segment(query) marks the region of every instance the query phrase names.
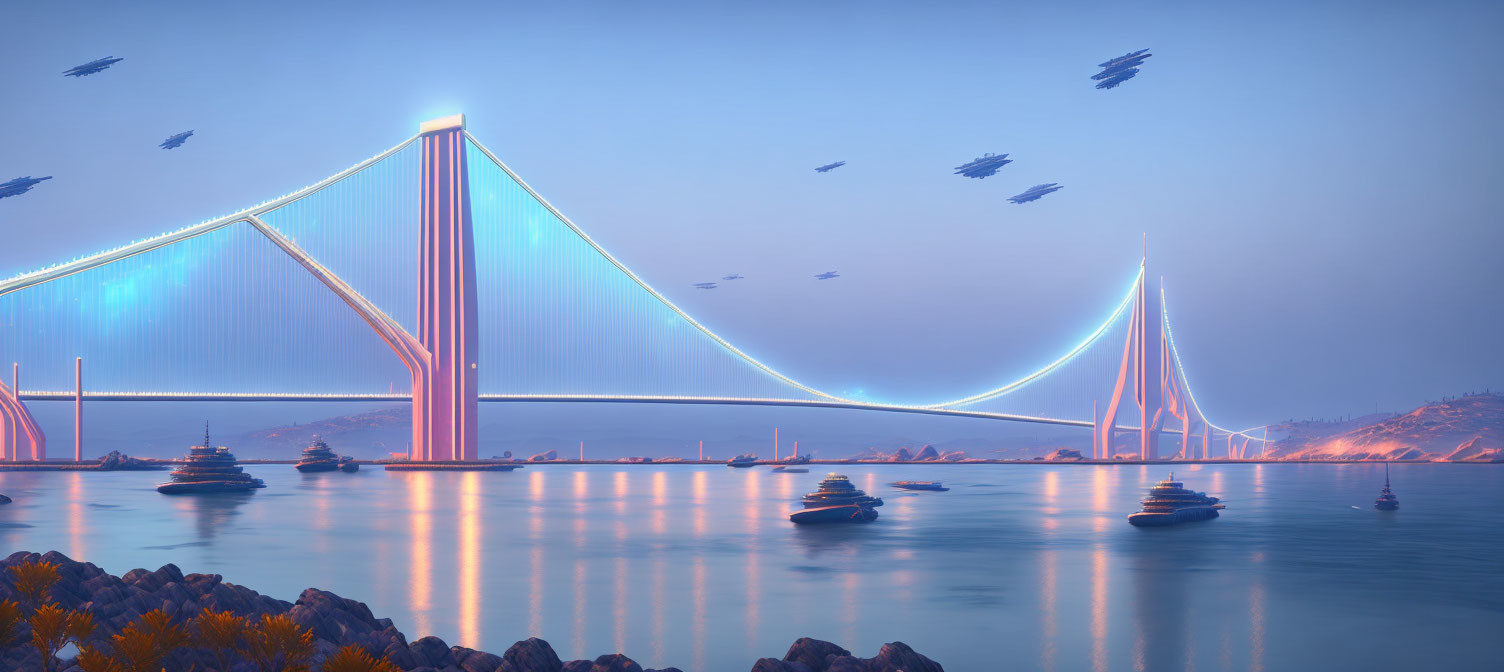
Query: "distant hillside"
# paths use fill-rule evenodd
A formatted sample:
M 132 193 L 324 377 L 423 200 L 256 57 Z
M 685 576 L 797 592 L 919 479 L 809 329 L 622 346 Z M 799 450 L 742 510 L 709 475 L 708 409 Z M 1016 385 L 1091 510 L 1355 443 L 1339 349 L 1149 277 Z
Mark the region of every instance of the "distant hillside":
M 1271 434 L 1285 434 L 1272 448 L 1270 454 L 1281 459 L 1422 460 L 1504 462 L 1504 394 L 1475 394 L 1428 404 L 1403 415 L 1386 417 L 1374 416 L 1339 422 L 1294 422 L 1271 428 Z

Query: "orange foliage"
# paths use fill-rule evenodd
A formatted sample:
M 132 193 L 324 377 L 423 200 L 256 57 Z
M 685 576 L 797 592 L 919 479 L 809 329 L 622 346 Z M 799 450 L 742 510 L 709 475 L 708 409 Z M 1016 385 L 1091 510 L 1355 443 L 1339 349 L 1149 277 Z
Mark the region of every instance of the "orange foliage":
M 228 611 L 215 612 L 206 606 L 193 621 L 196 632 L 194 640 L 196 645 L 212 652 L 216 659 L 219 672 L 228 672 L 230 663 L 229 658 L 231 653 L 242 648 L 248 626 L 247 620 Z
M 342 648 L 324 661 L 321 672 L 401 672 L 401 669 L 384 657 L 377 659 L 356 645 L 349 645 Z
M 24 602 L 34 608 L 41 606 L 47 599 L 50 589 L 60 578 L 56 564 L 40 561 L 33 561 L 10 567 L 14 588 L 21 596 Z
M 50 672 L 53 668 L 57 651 L 71 641 L 80 643 L 92 633 L 94 628 L 92 613 L 66 610 L 54 603 L 49 603 L 38 608 L 29 621 L 32 631 L 31 643 L 41 656 L 43 672 Z
M 173 623 L 165 611 L 158 609 L 144 614 L 138 619 L 130 623 L 118 634 L 111 636 L 115 662 L 120 665 L 121 672 L 155 672 L 161 669 L 161 661 L 170 653 L 188 643 L 188 636 L 182 626 Z
M 240 652 L 262 672 L 309 672 L 308 664 L 314 652 L 314 638 L 312 632 L 298 625 L 286 614 L 273 616 L 263 614 L 260 621 L 246 631 L 246 643 Z
M 0 604 L 0 648 L 8 645 L 15 639 L 19 632 L 19 626 L 23 619 L 21 613 L 20 605 L 16 602 L 11 600 L 2 600 Z
M 118 664 L 113 657 L 99 649 L 85 646 L 80 648 L 80 653 L 74 662 L 85 672 L 127 672 L 127 670 Z

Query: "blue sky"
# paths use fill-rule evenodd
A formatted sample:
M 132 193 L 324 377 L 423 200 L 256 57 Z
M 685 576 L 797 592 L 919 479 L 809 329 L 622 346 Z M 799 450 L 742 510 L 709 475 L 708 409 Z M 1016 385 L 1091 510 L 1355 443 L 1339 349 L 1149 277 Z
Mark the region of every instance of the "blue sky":
M 1496 42 L 1504 11 L 1499 3 L 917 3 L 453 3 L 434 11 L 406 3 L 153 3 L 148 7 L 76 3 L 11 4 L 0 27 L 0 177 L 55 175 L 29 194 L 0 201 L 0 276 L 237 210 L 315 181 L 409 137 L 422 119 L 464 110 L 472 132 L 604 246 L 730 340 L 823 389 L 902 391 L 920 399 L 975 390 L 1034 368 L 1083 336 L 1120 297 L 1148 233 L 1152 272 L 1164 275 L 1178 343 L 1201 402 L 1217 423 L 1244 426 L 1280 419 L 1406 408 L 1443 395 L 1504 385 L 1504 331 L 1503 132 L 1504 59 Z M 1139 77 L 1110 92 L 1092 89 L 1093 64 L 1144 46 L 1154 51 Z M 1017 162 L 980 182 L 951 175 L 950 168 L 988 151 L 1011 153 Z M 102 75 L 64 79 L 61 70 L 107 54 L 127 59 Z M 1038 182 L 1061 182 L 1065 190 L 1020 207 L 1004 199 Z M 709 293 L 687 287 L 732 271 L 748 279 Z M 179 151 L 156 150 L 163 137 L 191 128 L 198 133 Z M 809 275 L 834 268 L 844 277 L 814 286 Z M 811 168 L 838 159 L 849 165 L 819 176 Z

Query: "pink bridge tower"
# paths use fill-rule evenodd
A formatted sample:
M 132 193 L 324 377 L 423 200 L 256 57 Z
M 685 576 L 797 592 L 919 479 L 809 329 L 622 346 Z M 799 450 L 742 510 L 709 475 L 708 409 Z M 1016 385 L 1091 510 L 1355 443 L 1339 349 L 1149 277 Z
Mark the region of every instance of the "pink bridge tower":
M 418 315 L 418 340 L 429 355 L 428 365 L 414 377 L 414 439 L 412 460 L 477 460 L 478 362 L 478 317 L 475 261 L 463 114 L 424 122 L 420 128 L 423 155 L 421 163 L 420 281 Z

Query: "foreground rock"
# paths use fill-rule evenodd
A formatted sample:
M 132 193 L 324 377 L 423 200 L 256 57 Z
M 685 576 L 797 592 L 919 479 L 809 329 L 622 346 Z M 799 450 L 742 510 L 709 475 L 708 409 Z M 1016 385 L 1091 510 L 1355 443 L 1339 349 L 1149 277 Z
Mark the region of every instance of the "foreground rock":
M 293 603 L 273 599 L 241 586 L 224 582 L 220 575 L 186 574 L 170 563 L 155 571 L 136 569 L 116 578 L 90 563 L 76 562 L 55 551 L 40 555 L 21 550 L 0 561 L 0 600 L 17 599 L 8 567 L 39 560 L 56 564 L 61 578 L 51 591 L 50 598 L 66 608 L 92 611 L 96 625 L 93 641 L 106 639 L 146 612 L 160 608 L 182 623 L 205 607 L 249 617 L 283 614 L 314 633 L 317 647 L 312 669 L 317 671 L 325 658 L 344 645 L 358 645 L 374 655 L 385 656 L 403 670 L 411 672 L 680 672 L 678 668 L 646 669 L 622 654 L 603 655 L 593 660 L 562 661 L 547 642 L 533 637 L 516 643 L 501 655 L 446 644 L 442 639 L 429 636 L 411 642 L 386 618 L 377 619 L 365 604 L 310 587 Z M 859 658 L 837 645 L 804 637 L 794 643 L 782 660 L 767 658 L 755 662 L 753 672 L 944 672 L 942 667 L 899 642 L 885 644 L 874 658 Z M 224 672 L 247 672 L 250 666 L 237 666 L 231 671 L 216 670 L 214 658 L 207 652 L 187 647 L 171 655 L 166 669 Z M 29 646 L 0 647 L 0 670 L 41 670 L 39 655 Z M 77 666 L 63 666 L 64 672 L 81 672 Z M 21 641 L 30 637 L 22 628 Z
M 7 504 L 12 502 L 11 498 L 0 493 L 0 505 Z

